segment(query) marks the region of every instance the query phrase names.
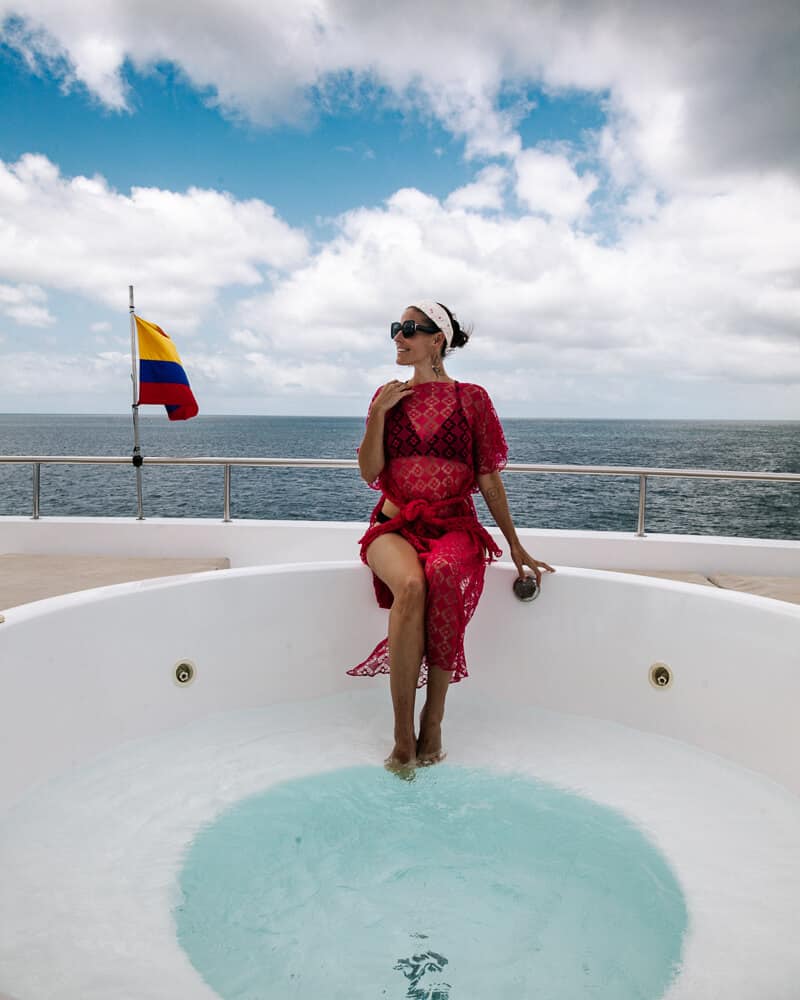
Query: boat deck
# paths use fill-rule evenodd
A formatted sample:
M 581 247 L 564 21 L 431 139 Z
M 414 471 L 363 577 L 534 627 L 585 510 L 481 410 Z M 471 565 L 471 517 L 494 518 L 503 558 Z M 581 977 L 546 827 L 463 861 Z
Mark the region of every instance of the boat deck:
M 230 560 L 225 557 L 208 558 L 122 557 L 117 556 L 18 554 L 0 554 L 0 610 L 55 596 L 113 584 L 212 570 L 230 568 Z M 730 573 L 710 574 L 653 570 L 615 570 L 626 572 L 759 595 L 800 605 L 800 577 L 735 575 Z
M 615 570 L 615 572 L 622 572 L 692 583 L 761 596 L 796 604 L 800 604 L 800 577 L 788 576 L 765 576 L 724 573 L 714 573 L 707 575 L 695 572 L 679 572 L 652 570 Z
M 230 566 L 229 558 L 196 558 L 130 557 L 83 555 L 13 554 L 0 554 L 0 610 L 47 598 L 113 584 L 226 568 Z

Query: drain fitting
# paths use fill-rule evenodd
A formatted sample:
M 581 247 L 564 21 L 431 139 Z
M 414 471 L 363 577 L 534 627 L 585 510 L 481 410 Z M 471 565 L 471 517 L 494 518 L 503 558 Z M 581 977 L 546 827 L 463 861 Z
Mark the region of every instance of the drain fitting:
M 672 684 L 672 673 L 668 665 L 662 662 L 656 662 L 650 667 L 649 676 L 650 683 L 655 687 L 659 689 L 666 689 Z
M 181 660 L 175 665 L 173 674 L 174 682 L 181 687 L 189 685 L 194 679 L 196 671 L 194 663 L 188 660 Z

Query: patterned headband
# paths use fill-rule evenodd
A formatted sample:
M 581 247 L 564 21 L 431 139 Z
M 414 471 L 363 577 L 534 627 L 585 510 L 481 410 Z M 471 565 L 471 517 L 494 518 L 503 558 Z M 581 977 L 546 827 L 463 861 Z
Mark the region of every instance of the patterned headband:
M 422 312 L 429 317 L 442 332 L 445 337 L 447 347 L 450 347 L 453 337 L 453 328 L 449 317 L 445 309 L 436 302 L 427 300 L 413 303 L 408 308 L 414 308 Z

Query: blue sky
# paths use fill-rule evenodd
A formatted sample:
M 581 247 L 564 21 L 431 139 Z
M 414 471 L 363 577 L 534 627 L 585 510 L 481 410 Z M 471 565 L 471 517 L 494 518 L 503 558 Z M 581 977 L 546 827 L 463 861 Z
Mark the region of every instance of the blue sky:
M 144 75 L 127 66 L 122 71 L 131 91 L 131 110 L 120 113 L 105 108 L 80 85 L 65 93 L 53 75 L 33 75 L 18 54 L 6 45 L 0 48 L 0 96 L 4 109 L 0 140 L 0 157 L 12 162 L 31 150 L 45 155 L 70 176 L 100 172 L 117 190 L 149 185 L 183 192 L 191 186 L 227 190 L 240 199 L 261 198 L 276 207 L 291 225 L 315 228 L 323 221 L 357 205 L 378 205 L 400 187 L 416 187 L 441 199 L 471 180 L 476 166 L 464 159 L 464 141 L 447 132 L 439 123 L 413 109 L 405 113 L 393 109 L 379 92 L 360 107 L 317 108 L 303 124 L 265 128 L 221 112 L 209 104 L 213 97 L 192 87 L 173 66 L 163 65 Z M 583 132 L 604 124 L 603 95 L 576 92 L 557 96 L 530 90 L 522 100 L 533 107 L 518 124 L 524 145 L 555 141 L 581 144 Z
M 0 97 L 6 110 L 2 128 L 2 158 L 13 161 L 30 150 L 44 153 L 68 175 L 102 173 L 116 189 L 127 190 L 134 186 L 154 186 L 182 191 L 192 186 L 227 190 L 240 199 L 261 198 L 279 208 L 281 216 L 293 225 L 315 227 L 317 217 L 336 215 L 359 203 L 379 203 L 400 186 L 413 185 L 436 194 L 447 194 L 454 184 L 468 181 L 471 172 L 462 160 L 463 147 L 434 122 L 408 121 L 399 113 L 371 105 L 360 111 L 345 109 L 337 115 L 322 113 L 304 126 L 264 128 L 219 113 L 169 65 L 142 76 L 127 67 L 125 76 L 132 91 L 132 110 L 121 113 L 104 109 L 79 85 L 65 96 L 52 76 L 38 77 L 28 72 L 17 55 L 6 48 L 2 50 Z
M 475 6 L 468 28 L 454 27 L 445 4 L 410 4 L 404 16 L 340 1 L 321 11 L 307 2 L 279 15 L 239 0 L 225 12 L 200 3 L 189 27 L 168 3 L 144 27 L 133 4 L 112 0 L 99 13 L 90 6 L 0 2 L 0 411 L 123 412 L 129 404 L 127 284 L 135 282 L 139 312 L 172 332 L 204 413 L 361 413 L 375 385 L 395 373 L 387 326 L 414 297 L 437 297 L 476 327 L 471 343 L 447 362 L 454 378 L 485 383 L 502 414 L 528 416 L 794 418 L 800 401 L 800 267 L 796 235 L 800 212 L 797 141 L 786 134 L 797 100 L 789 39 L 797 35 L 791 5 L 776 4 L 736 14 L 721 35 L 708 13 L 670 12 L 647 2 L 623 24 L 612 2 L 581 13 L 572 3 L 541 8 L 515 0 L 513 18 Z M 415 45 L 415 19 L 428 25 L 437 45 Z

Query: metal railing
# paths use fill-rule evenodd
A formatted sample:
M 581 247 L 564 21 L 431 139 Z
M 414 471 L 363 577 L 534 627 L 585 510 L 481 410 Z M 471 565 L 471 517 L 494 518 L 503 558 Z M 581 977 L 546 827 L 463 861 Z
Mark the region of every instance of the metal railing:
M 638 510 L 636 536 L 645 537 L 647 482 L 652 477 L 667 478 L 735 480 L 800 483 L 800 474 L 703 469 L 683 469 L 648 467 L 530 464 L 506 465 L 505 472 L 513 473 L 634 477 L 639 479 Z M 231 467 L 279 467 L 337 469 L 358 469 L 358 461 L 348 459 L 233 457 L 145 457 L 142 465 L 224 466 L 223 499 L 223 522 L 231 522 Z M 131 465 L 131 458 L 127 456 L 0 456 L 0 464 L 30 464 L 33 470 L 33 494 L 32 519 L 40 519 L 40 471 L 42 465 L 58 464 Z M 138 503 L 137 519 L 144 520 L 141 498 Z

